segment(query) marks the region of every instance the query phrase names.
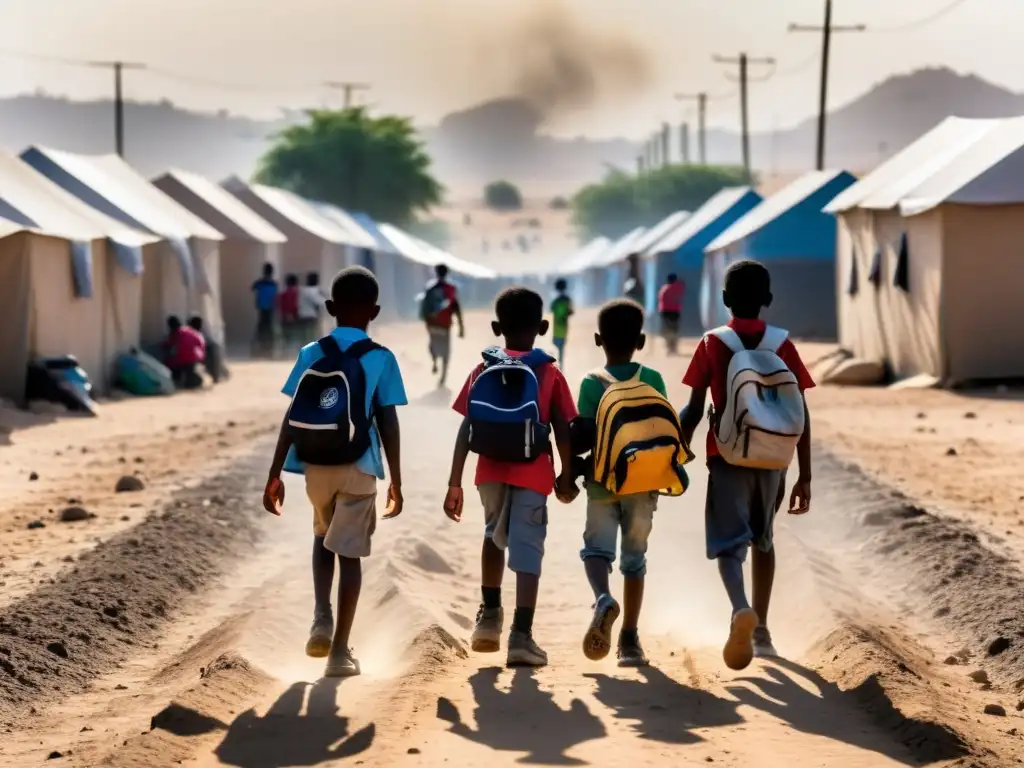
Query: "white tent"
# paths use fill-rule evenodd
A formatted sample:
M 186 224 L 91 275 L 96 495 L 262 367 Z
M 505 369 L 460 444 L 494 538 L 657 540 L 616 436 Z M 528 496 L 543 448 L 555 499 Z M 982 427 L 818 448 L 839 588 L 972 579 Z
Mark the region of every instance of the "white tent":
M 71 252 L 55 259 L 56 247 L 47 248 L 51 257 L 37 257 L 31 262 L 29 348 L 35 356 L 74 355 L 90 377 L 97 392 L 104 393 L 110 388 L 112 363 L 118 355 L 139 344 L 142 285 L 142 247 L 158 242 L 159 238 L 116 221 L 85 204 L 16 157 L 0 151 L 0 207 L 17 222 L 44 234 L 71 242 Z
M 280 253 L 287 238 L 281 232 L 234 196 L 214 182 L 199 175 L 173 168 L 153 181 L 154 185 L 181 205 L 223 234 L 226 239 L 220 244 L 219 281 L 226 342 L 229 346 L 249 346 L 258 320 L 251 285 L 266 263 L 279 267 Z
M 659 244 L 674 231 L 682 225 L 692 214 L 687 211 L 678 211 L 671 214 L 645 232 L 643 236 L 638 239 L 633 246 L 634 251 L 645 257 L 651 257 L 660 251 Z
M 88 156 L 37 147 L 22 152 L 22 159 L 81 200 L 110 217 L 130 226 L 160 236 L 159 241 L 143 248 L 143 284 L 141 337 L 143 344 L 154 344 L 166 335 L 166 316 L 198 314 L 203 317 L 210 335 L 219 343 L 224 341 L 219 288 L 219 246 L 223 235 L 156 188 L 116 155 Z

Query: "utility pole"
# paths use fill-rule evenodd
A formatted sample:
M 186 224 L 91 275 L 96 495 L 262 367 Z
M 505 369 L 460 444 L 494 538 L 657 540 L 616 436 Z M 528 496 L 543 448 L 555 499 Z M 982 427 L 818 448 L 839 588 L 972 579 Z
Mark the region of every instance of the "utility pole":
M 867 28 L 862 24 L 841 26 L 833 25 L 832 20 L 832 0 L 825 0 L 825 11 L 824 22 L 822 26 L 804 25 L 793 23 L 789 26 L 789 32 L 822 32 L 822 46 L 818 123 L 817 132 L 816 165 L 817 170 L 824 170 L 827 115 L 827 99 L 831 41 L 831 35 L 835 32 L 864 32 Z
M 701 165 L 707 165 L 706 140 L 706 119 L 708 96 L 707 92 L 702 92 L 695 94 L 676 94 L 675 97 L 677 101 L 683 101 L 696 100 L 698 111 L 698 158 Z
M 748 176 L 752 173 L 750 151 L 748 89 L 749 78 L 749 65 L 775 65 L 775 59 L 769 57 L 753 58 L 744 52 L 734 58 L 715 55 L 713 61 L 722 64 L 738 65 L 739 71 L 737 79 L 740 86 L 741 138 L 743 164 Z M 774 71 L 767 75 L 756 79 L 762 81 L 769 79 Z
M 682 164 L 687 165 L 690 163 L 689 143 L 689 125 L 687 122 L 683 122 L 680 126 L 680 132 L 679 136 L 680 140 L 680 154 Z
M 637 173 L 638 177 L 644 176 L 645 171 L 645 158 L 642 152 L 637 157 Z
M 346 110 L 353 106 L 353 96 L 356 91 L 368 91 L 371 87 L 369 84 L 345 81 L 327 81 L 323 85 L 330 89 L 343 91 L 343 105 Z
M 671 129 L 668 123 L 664 122 L 662 125 L 661 136 L 661 143 L 662 165 L 667 166 L 671 164 L 670 158 L 671 154 L 670 148 L 671 134 Z
M 112 69 L 114 74 L 114 112 L 115 134 L 115 146 L 118 156 L 124 158 L 124 110 L 122 76 L 124 70 L 141 70 L 146 68 L 146 64 L 117 61 L 98 61 L 89 63 L 90 67 Z

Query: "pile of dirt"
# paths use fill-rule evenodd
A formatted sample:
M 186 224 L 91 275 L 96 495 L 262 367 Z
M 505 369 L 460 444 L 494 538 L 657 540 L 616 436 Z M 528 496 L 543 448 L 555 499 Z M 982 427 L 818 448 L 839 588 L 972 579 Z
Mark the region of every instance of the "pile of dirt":
M 196 592 L 231 565 L 232 553 L 250 551 L 257 538 L 257 494 L 252 467 L 246 461 L 232 470 L 176 495 L 162 512 L 154 512 L 139 526 L 114 537 L 80 558 L 61 578 L 0 610 L 0 727 L 10 730 L 22 715 L 51 701 L 82 691 L 98 675 L 153 643 L 160 628 L 180 607 L 183 599 Z

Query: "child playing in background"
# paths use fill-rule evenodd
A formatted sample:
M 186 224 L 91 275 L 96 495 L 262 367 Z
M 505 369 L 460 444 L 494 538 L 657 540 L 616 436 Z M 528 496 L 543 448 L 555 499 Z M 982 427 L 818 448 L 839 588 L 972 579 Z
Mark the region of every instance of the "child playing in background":
M 285 288 L 278 296 L 279 319 L 283 338 L 287 346 L 304 344 L 309 340 L 301 338 L 299 331 L 299 301 L 300 297 L 298 276 L 294 274 L 288 274 L 285 279 Z
M 732 264 L 725 274 L 723 298 L 733 317 L 726 327 L 707 333 L 697 348 L 682 382 L 692 389 L 690 401 L 682 416 L 683 437 L 689 440 L 704 414 L 707 395 L 710 390 L 714 413 L 707 440 L 708 487 L 706 505 L 707 558 L 717 560 L 720 575 L 733 608 L 731 626 L 723 654 L 726 664 L 737 671 L 746 668 L 754 657 L 777 656 L 766 624 L 775 570 L 773 538 L 774 516 L 783 499 L 785 468 L 792 459 L 793 443 L 774 449 L 785 441 L 795 442 L 800 474 L 791 494 L 789 514 L 804 514 L 809 510 L 811 474 L 810 421 L 803 392 L 815 385 L 786 332 L 766 325 L 759 313 L 772 303 L 769 271 L 757 262 L 743 261 Z M 758 387 L 745 387 L 758 402 L 743 417 L 729 417 L 742 411 L 736 401 L 745 395 L 743 387 L 731 391 L 731 362 L 738 355 L 744 355 L 743 375 L 758 383 Z M 744 431 L 762 408 L 772 410 L 775 433 L 766 432 L 744 446 Z M 748 601 L 744 583 L 743 562 L 753 544 L 753 608 Z M 792 436 L 778 425 L 794 423 Z M 739 420 L 739 433 L 732 427 Z
M 662 335 L 665 340 L 668 354 L 674 356 L 677 352 L 677 347 L 680 321 L 685 290 L 685 285 L 675 273 L 671 273 L 666 277 L 666 282 L 659 291 L 658 300 L 658 309 Z
M 521 287 L 505 289 L 496 300 L 493 333 L 504 338 L 504 349 L 493 347 L 484 352 L 485 362 L 470 374 L 452 408 L 464 418 L 456 443 L 444 511 L 455 523 L 461 521 L 463 501 L 462 485 L 465 462 L 471 449 L 479 454 L 475 480 L 486 516 L 482 554 L 482 602 L 470 644 L 475 652 L 498 652 L 504 619 L 501 590 L 507 548 L 509 569 L 516 573 L 516 609 L 508 642 L 507 665 L 540 667 L 547 664 L 547 655 L 534 640 L 532 634 L 547 527 L 547 499 L 557 487 L 559 499 L 568 503 L 578 493 L 570 473 L 572 462 L 569 423 L 577 414 L 567 382 L 550 356 L 534 347 L 537 337 L 547 332 L 548 322 L 543 317 L 543 299 L 531 290 Z M 487 414 L 478 415 L 478 409 L 487 411 L 489 397 L 507 397 L 502 413 L 510 412 L 517 401 L 533 418 L 491 422 Z M 553 459 L 548 441 L 553 432 L 562 470 L 556 483 Z M 524 447 L 523 431 L 530 436 Z
M 558 354 L 558 365 L 564 370 L 569 319 L 574 313 L 573 303 L 567 292 L 567 281 L 563 278 L 559 278 L 554 284 L 556 295 L 551 304 L 550 309 L 552 316 L 552 340 Z
M 369 323 L 379 315 L 379 287 L 374 275 L 363 267 L 349 267 L 336 276 L 325 308 L 338 325 L 327 337 L 302 348 L 282 391 L 293 399 L 280 431 L 264 494 L 266 511 L 279 515 L 285 492 L 280 473 L 286 470 L 304 473 L 307 497 L 312 505 L 314 539 L 312 564 L 315 600 L 314 620 L 306 647 L 309 657 L 327 657 L 325 677 L 348 677 L 361 673 L 348 642 L 361 590 L 361 558 L 369 556 L 376 523 L 376 480 L 385 478 L 381 447 L 387 460 L 390 482 L 386 520 L 399 516 L 403 506 L 399 424 L 396 407 L 407 403 L 401 372 L 392 352 L 372 342 L 367 334 Z M 338 620 L 335 627 L 331 601 L 336 556 L 339 565 Z M 328 429 L 331 424 L 345 424 L 343 429 Z M 312 368 L 316 375 L 304 376 Z

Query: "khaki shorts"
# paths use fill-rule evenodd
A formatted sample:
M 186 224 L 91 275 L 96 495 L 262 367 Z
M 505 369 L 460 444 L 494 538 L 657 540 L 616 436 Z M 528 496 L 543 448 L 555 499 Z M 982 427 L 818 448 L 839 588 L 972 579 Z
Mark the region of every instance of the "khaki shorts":
M 371 551 L 371 540 L 376 524 L 376 478 L 359 471 L 353 465 L 337 466 L 316 466 L 306 465 L 305 469 L 306 491 L 314 511 L 313 527 L 315 536 L 324 537 L 324 546 L 329 550 L 343 557 L 356 559 L 368 556 Z

